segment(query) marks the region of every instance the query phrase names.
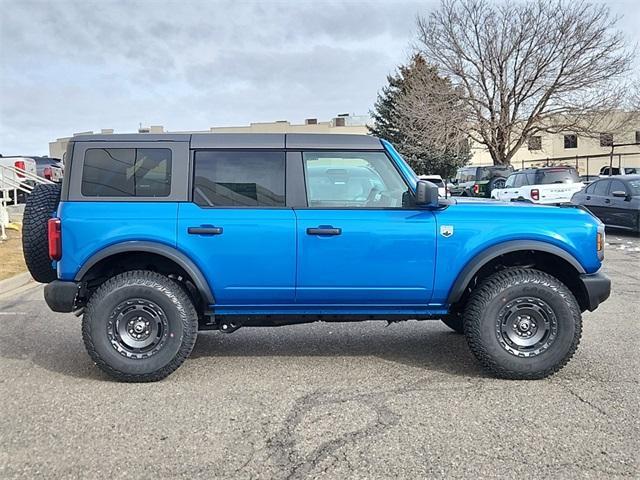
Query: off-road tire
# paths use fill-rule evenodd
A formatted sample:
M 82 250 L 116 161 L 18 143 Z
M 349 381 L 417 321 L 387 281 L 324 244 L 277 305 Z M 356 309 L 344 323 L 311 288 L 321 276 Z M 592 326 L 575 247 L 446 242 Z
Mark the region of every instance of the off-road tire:
M 496 188 L 496 183 L 501 182 L 499 183 L 503 186 L 499 187 L 500 188 L 504 188 L 505 183 L 507 178 L 503 177 L 493 177 L 490 181 L 488 185 L 487 191 L 486 193 L 489 198 L 491 198 L 491 194 L 494 189 L 498 188 L 497 186 Z
M 441 319 L 444 324 L 457 333 L 462 334 L 464 333 L 463 322 L 463 316 L 459 313 L 452 313 Z
M 23 228 L 22 235 L 23 253 L 28 270 L 34 279 L 41 283 L 48 283 L 54 281 L 57 277 L 50 258 L 48 248 L 48 221 L 57 209 L 60 199 L 61 188 L 59 184 L 38 184 L 28 196 L 23 215 Z
M 165 276 L 151 271 L 130 271 L 115 276 L 103 283 L 89 299 L 82 321 L 82 335 L 88 353 L 97 366 L 112 377 L 122 382 L 151 382 L 161 380 L 176 370 L 191 353 L 197 337 L 198 317 L 186 290 L 176 282 Z M 157 336 L 162 338 L 158 351 L 148 356 L 140 358 L 132 358 L 119 350 L 109 332 L 117 318 L 116 313 L 121 304 L 141 300 L 152 302 L 161 309 L 167 324 L 164 334 Z
M 471 295 L 464 312 L 464 332 L 471 350 L 485 370 L 498 378 L 527 380 L 544 378 L 555 373 L 565 366 L 574 354 L 580 341 L 582 330 L 581 312 L 575 297 L 567 287 L 555 277 L 541 271 L 525 268 L 514 268 L 495 273 L 482 282 Z M 521 357 L 510 352 L 501 345 L 498 325 L 499 313 L 512 301 L 518 298 L 538 299 L 545 302 L 552 312 L 557 326 L 555 340 L 542 352 L 530 357 Z

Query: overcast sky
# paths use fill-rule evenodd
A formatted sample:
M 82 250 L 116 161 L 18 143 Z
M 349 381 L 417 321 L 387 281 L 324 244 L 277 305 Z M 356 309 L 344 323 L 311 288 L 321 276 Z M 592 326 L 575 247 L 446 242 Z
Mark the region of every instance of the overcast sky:
M 205 130 L 212 126 L 242 125 L 259 121 L 289 120 L 297 123 L 310 116 L 325 120 L 344 112 L 367 114 L 388 73 L 409 57 L 415 32 L 415 15 L 427 13 L 437 0 L 407 1 L 251 1 L 157 0 L 118 1 L 104 0 L 0 0 L 0 154 L 48 154 L 48 142 L 75 132 L 113 128 L 118 132 L 134 132 L 140 125 L 163 125 L 170 130 Z M 640 20 L 638 0 L 609 0 L 613 13 L 623 16 L 620 25 L 634 43 L 638 41 Z

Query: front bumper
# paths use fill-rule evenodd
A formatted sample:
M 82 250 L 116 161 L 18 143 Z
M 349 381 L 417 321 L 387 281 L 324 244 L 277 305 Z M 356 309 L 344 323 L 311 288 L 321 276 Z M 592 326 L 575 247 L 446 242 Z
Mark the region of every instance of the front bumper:
M 589 311 L 593 311 L 610 296 L 611 290 L 611 281 L 604 273 L 599 272 L 592 274 L 584 274 L 580 275 L 580 280 L 586 293 L 587 303 L 587 307 Z
M 75 282 L 55 280 L 44 287 L 44 297 L 47 304 L 52 311 L 57 312 L 71 312 L 75 310 L 76 299 L 81 286 Z

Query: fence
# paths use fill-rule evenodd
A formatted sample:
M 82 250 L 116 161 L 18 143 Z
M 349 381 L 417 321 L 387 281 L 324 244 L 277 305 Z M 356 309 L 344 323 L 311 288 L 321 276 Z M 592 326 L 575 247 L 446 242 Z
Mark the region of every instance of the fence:
M 640 152 L 628 152 L 624 153 L 582 155 L 559 157 L 540 159 L 520 160 L 521 168 L 533 167 L 569 165 L 575 167 L 577 171 L 584 175 L 598 175 L 600 170 L 603 166 L 622 167 L 633 167 L 640 168 Z

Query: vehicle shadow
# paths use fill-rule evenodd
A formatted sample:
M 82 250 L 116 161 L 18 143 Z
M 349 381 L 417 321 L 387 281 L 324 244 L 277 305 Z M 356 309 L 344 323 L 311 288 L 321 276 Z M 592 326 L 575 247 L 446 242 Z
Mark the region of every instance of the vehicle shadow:
M 385 322 L 372 321 L 355 323 L 319 323 L 269 328 L 245 327 L 232 334 L 225 334 L 218 332 L 200 332 L 190 359 L 217 358 L 228 357 L 239 358 L 266 357 L 291 358 L 291 362 L 296 362 L 296 357 L 373 357 L 411 367 L 442 372 L 453 375 L 478 377 L 482 373 L 466 344 L 464 336 L 453 332 L 439 322 L 432 321 L 418 322 L 403 322 L 386 326 Z M 87 354 L 82 341 L 79 321 L 75 322 L 65 314 L 50 314 L 28 319 L 24 316 L 3 317 L 3 333 L 0 337 L 0 358 L 28 361 L 50 372 L 83 379 L 112 380 L 96 367 Z M 182 368 L 190 368 L 188 360 Z
M 432 321 L 416 322 L 403 322 L 386 326 L 385 322 L 372 321 L 361 323 L 319 323 L 269 328 L 245 327 L 232 334 L 225 334 L 218 332 L 201 332 L 190 358 L 219 357 L 373 357 L 411 367 L 468 377 L 483 376 L 482 372 L 467 346 L 464 336 L 455 333 L 439 322 Z

